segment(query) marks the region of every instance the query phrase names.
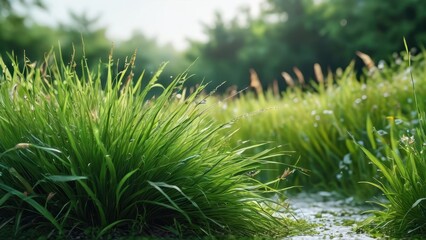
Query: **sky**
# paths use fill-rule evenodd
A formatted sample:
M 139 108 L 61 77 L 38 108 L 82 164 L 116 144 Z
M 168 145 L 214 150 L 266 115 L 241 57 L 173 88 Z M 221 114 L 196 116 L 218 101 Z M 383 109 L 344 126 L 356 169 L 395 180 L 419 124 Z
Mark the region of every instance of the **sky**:
M 30 9 L 30 14 L 35 18 L 37 22 L 54 26 L 60 22 L 65 23 L 69 22 L 69 10 L 80 14 L 85 12 L 91 17 L 100 16 L 99 25 L 108 28 L 107 35 L 113 39 L 120 40 L 128 39 L 134 31 L 140 31 L 148 37 L 154 37 L 162 44 L 171 43 L 176 49 L 181 50 L 185 49 L 188 45 L 186 39 L 189 38 L 199 40 L 206 40 L 201 23 L 211 24 L 214 19 L 214 15 L 215 11 L 219 11 L 225 19 L 231 19 L 242 6 L 248 6 L 251 10 L 251 14 L 255 15 L 259 13 L 260 9 L 260 4 L 264 0 L 43 0 L 48 7 L 48 11 Z

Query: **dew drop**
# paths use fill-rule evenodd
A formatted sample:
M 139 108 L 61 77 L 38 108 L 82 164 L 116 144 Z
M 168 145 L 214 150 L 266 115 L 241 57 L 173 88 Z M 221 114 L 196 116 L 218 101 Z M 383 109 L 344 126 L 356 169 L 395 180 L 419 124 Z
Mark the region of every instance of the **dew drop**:
M 399 119 L 395 119 L 395 121 L 394 121 L 396 125 L 399 125 L 403 123 L 403 120 Z
M 384 130 L 378 130 L 377 133 L 381 136 L 389 134 L 387 133 L 389 132 L 387 132 Z

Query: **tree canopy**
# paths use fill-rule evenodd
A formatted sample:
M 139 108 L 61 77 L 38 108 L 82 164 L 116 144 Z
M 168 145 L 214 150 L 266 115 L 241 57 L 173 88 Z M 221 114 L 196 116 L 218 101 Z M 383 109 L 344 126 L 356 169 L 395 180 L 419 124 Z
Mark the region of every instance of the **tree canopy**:
M 401 51 L 403 47 L 402 38 L 406 38 L 410 46 L 421 46 L 426 40 L 426 27 L 423 23 L 426 19 L 426 2 L 417 0 L 398 1 L 339 0 L 266 0 L 260 16 L 251 18 L 245 11 L 226 24 L 219 15 L 213 24 L 204 26 L 209 40 L 205 43 L 194 43 L 189 53 L 190 58 L 200 56 L 199 74 L 203 74 L 212 81 L 227 81 L 240 87 L 248 85 L 249 73 L 249 68 L 254 68 L 259 74 L 265 85 L 271 84 L 274 79 L 281 79 L 281 72 L 285 71 L 293 73 L 293 67 L 299 68 L 310 79 L 313 75 L 313 65 L 318 62 L 325 71 L 347 66 L 356 56 L 357 51 L 364 52 L 378 60 L 380 59 L 389 60 L 392 53 Z M 245 22 L 239 23 L 242 14 Z

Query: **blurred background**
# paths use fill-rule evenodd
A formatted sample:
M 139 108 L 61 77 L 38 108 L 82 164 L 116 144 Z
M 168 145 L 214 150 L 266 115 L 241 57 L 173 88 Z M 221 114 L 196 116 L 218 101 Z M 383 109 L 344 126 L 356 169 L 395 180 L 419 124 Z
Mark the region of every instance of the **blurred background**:
M 53 48 L 60 48 L 65 61 L 75 52 L 76 57 L 83 55 L 83 44 L 86 57 L 94 68 L 99 61 L 106 62 L 112 47 L 116 61 L 123 62 L 137 50 L 136 73 L 144 71 L 151 75 L 163 61 L 170 62 L 163 77 L 170 77 L 180 73 L 192 64 L 190 72 L 194 74 L 190 85 L 208 81 L 211 89 L 226 81 L 219 91 L 225 92 L 228 87 L 235 86 L 240 89 L 249 85 L 249 69 L 255 69 L 265 88 L 276 80 L 282 90 L 286 86 L 281 74 L 284 70 L 294 76 L 294 67 L 299 68 L 307 80 L 313 77 L 313 65 L 319 62 L 324 72 L 347 66 L 356 56 L 357 50 L 369 55 L 376 61 L 397 61 L 399 52 L 404 50 L 402 38 L 406 37 L 408 45 L 421 50 L 426 40 L 426 1 L 420 0 L 226 0 L 209 1 L 205 0 L 123 0 L 117 1 L 83 0 L 0 0 L 0 54 L 4 59 L 9 55 L 21 60 L 24 56 L 33 61 L 39 61 Z M 356 65 L 359 70 L 361 65 L 358 59 Z

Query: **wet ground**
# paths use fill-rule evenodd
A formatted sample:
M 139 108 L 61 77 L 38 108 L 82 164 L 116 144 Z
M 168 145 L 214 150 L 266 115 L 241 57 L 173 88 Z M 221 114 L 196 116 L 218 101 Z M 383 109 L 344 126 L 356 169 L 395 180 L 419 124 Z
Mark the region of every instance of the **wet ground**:
M 303 235 L 290 237 L 285 239 L 297 240 L 326 239 L 364 240 L 375 239 L 363 233 L 357 233 L 355 230 L 358 223 L 369 216 L 365 213 L 366 210 L 371 209 L 371 207 L 354 204 L 353 198 L 339 199 L 334 194 L 327 192 L 320 192 L 315 194 L 305 193 L 301 193 L 291 197 L 289 197 L 289 203 L 294 212 L 294 217 L 305 220 L 316 225 L 312 232 Z

